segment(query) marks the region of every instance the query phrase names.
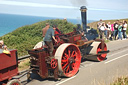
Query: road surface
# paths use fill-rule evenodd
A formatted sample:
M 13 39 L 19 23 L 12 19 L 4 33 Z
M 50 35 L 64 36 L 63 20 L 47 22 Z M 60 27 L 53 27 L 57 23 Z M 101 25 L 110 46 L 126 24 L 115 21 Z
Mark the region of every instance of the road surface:
M 52 79 L 42 79 L 37 75 L 32 75 L 32 81 L 28 82 L 27 81 L 26 76 L 25 76 L 22 78 L 21 79 L 22 84 L 25 85 L 110 85 L 113 81 L 119 77 L 124 76 L 128 76 L 128 40 L 118 40 L 116 41 L 112 41 L 108 43 L 107 44 L 108 50 L 110 50 L 110 53 L 108 53 L 107 58 L 107 59 L 101 62 L 87 61 L 81 63 L 79 71 L 76 75 L 70 78 L 60 78 L 60 81 L 55 81 Z

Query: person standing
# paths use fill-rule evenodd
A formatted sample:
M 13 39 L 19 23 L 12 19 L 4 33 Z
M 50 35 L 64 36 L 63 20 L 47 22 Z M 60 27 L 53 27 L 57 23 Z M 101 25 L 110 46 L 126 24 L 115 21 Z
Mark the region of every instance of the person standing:
M 114 33 L 115 41 L 118 34 L 119 21 L 118 19 L 114 25 Z
M 49 22 L 48 24 L 47 22 L 46 25 L 42 30 L 42 35 L 43 39 L 42 46 L 44 47 L 45 44 L 44 39 L 46 33 L 50 26 Z
M 109 39 L 109 36 L 111 28 L 111 24 L 112 23 L 108 22 L 107 27 L 107 39 Z
M 122 29 L 123 35 L 123 39 L 126 39 L 127 37 L 126 31 L 127 29 L 127 21 L 124 21 L 123 26 L 123 31 Z
M 103 23 L 102 19 L 100 19 L 100 20 L 97 24 L 97 29 L 99 33 L 99 36 L 101 34 L 100 31 L 101 33 L 100 28 L 101 27 Z
M 56 43 L 57 41 L 54 36 L 54 31 L 56 30 L 55 26 L 52 26 L 52 28 L 49 28 L 46 33 L 44 39 L 45 44 L 48 46 L 48 49 L 50 57 L 53 57 L 52 53 L 53 54 L 54 47 L 53 46 L 53 41 L 52 41 L 53 39 Z
M 121 21 L 120 24 L 118 28 L 118 40 L 122 40 L 122 33 L 123 23 Z
M 101 27 L 100 25 L 100 39 L 103 39 L 104 38 L 104 34 L 105 28 L 105 26 L 106 28 L 105 23 L 102 23 Z
M 111 24 L 111 35 L 110 40 L 113 40 L 114 34 L 114 27 L 115 21 L 114 24 Z
M 107 40 L 108 30 L 108 26 L 104 21 L 104 25 L 105 29 L 104 32 L 106 40 Z

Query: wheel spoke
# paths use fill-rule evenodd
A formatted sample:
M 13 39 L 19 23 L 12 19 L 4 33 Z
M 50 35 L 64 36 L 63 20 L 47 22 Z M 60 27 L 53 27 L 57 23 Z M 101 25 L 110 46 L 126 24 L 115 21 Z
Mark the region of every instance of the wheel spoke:
M 64 63 L 68 61 L 68 59 L 67 59 L 61 61 Z
M 69 69 L 69 65 L 66 70 L 66 73 L 68 73 Z
M 70 55 L 71 51 L 69 49 L 68 51 L 68 55 L 70 58 Z
M 65 53 L 65 56 L 68 60 L 69 56 L 69 55 Z
M 69 63 L 65 63 L 64 67 L 63 65 L 62 68 L 64 69 L 68 64 Z
M 71 55 L 71 57 L 75 57 L 74 56 L 75 51 L 73 51 Z
M 67 59 L 66 55 L 61 58 L 65 60 L 66 59 Z
M 77 52 L 75 51 L 72 57 L 73 57 L 77 56 Z

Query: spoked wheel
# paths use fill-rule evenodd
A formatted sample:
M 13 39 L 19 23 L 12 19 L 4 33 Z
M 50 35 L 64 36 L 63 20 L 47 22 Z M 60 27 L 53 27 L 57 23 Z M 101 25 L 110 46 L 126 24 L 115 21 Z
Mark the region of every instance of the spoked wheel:
M 100 61 L 102 61 L 106 58 L 107 54 L 107 53 L 99 55 L 98 54 L 97 59 Z M 97 53 L 101 51 L 102 51 L 102 47 L 101 49 L 102 45 L 101 43 L 100 43 L 97 49 Z M 105 43 L 104 44 L 104 51 L 107 51 L 107 47 Z
M 16 79 L 12 80 L 11 80 L 6 84 L 9 85 L 21 85 L 21 83 Z
M 81 61 L 81 56 L 79 48 L 74 44 L 66 43 L 61 45 L 60 45 L 56 51 L 55 56 L 56 59 L 58 59 L 58 67 L 59 71 L 64 75 L 62 76 L 71 77 L 73 76 L 78 72 Z
M 88 48 L 88 53 L 90 54 L 87 58 L 87 59 L 97 61 L 101 61 L 105 60 L 105 59 L 107 55 L 107 53 L 102 54 L 98 54 L 98 52 L 102 51 L 102 46 L 101 42 L 93 42 Z M 107 51 L 107 47 L 105 43 L 104 44 L 103 51 Z M 90 51 L 90 49 L 91 49 L 91 50 Z

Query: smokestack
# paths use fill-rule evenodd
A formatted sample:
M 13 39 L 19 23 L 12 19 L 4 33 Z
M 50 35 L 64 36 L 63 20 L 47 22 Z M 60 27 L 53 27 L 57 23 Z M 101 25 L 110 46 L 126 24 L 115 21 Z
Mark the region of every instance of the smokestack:
M 83 29 L 86 34 L 87 32 L 87 28 L 86 30 L 87 24 L 87 15 L 86 17 L 87 10 L 86 6 L 83 6 L 80 8 L 81 12 L 81 16 Z

